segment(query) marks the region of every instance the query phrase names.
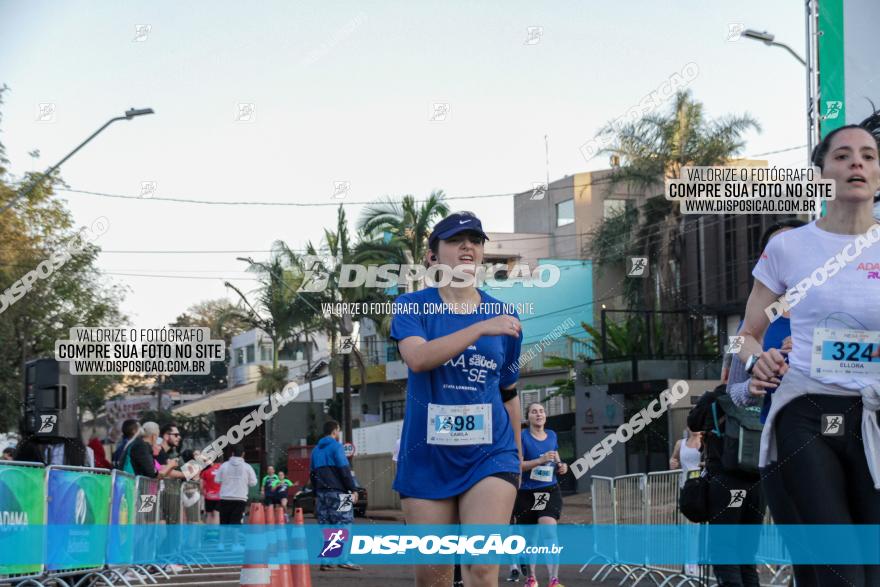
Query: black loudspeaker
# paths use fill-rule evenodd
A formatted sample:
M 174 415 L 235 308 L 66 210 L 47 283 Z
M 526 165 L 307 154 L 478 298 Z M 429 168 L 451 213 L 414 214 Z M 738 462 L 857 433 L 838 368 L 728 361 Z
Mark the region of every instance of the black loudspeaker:
M 43 358 L 29 361 L 25 366 L 24 412 L 21 433 L 25 435 L 79 439 L 79 426 L 77 414 L 77 400 L 78 396 L 77 375 L 70 375 L 68 362 L 59 362 L 51 358 Z

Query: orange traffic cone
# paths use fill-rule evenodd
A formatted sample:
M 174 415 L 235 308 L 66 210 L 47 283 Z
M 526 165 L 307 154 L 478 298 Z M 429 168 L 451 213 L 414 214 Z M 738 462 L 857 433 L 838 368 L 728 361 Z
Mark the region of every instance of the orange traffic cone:
M 284 508 L 277 504 L 274 509 L 275 517 L 278 530 L 277 535 L 277 554 L 279 558 L 280 569 L 277 582 L 273 574 L 273 580 L 272 587 L 294 587 L 293 582 L 292 571 L 289 564 L 290 556 L 287 543 Z
M 246 538 L 244 564 L 241 569 L 240 586 L 270 586 L 270 577 L 268 565 L 254 563 L 261 559 L 261 543 L 258 529 L 249 529 Z M 265 525 L 265 514 L 262 504 L 252 502 L 249 513 L 249 525 Z
M 277 532 L 277 521 L 275 515 L 274 507 L 270 505 L 265 506 L 266 518 L 266 524 L 273 527 L 268 529 L 266 549 L 267 555 L 269 561 L 270 577 L 270 583 L 271 587 L 281 587 L 280 571 L 281 567 L 278 563 L 279 547 Z
M 293 522 L 292 537 L 291 552 L 294 558 L 301 560 L 305 559 L 306 563 L 290 565 L 292 571 L 293 587 L 312 587 L 308 557 L 304 524 L 303 510 L 296 507 Z

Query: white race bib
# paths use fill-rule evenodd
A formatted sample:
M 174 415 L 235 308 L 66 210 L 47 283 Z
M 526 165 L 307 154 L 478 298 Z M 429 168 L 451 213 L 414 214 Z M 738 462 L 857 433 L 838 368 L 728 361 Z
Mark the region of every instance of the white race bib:
M 832 374 L 865 375 L 880 375 L 880 358 L 870 356 L 880 347 L 880 331 L 875 331 L 840 329 L 815 328 L 814 332 L 811 365 L 811 376 L 815 377 Z
M 535 467 L 531 471 L 530 479 L 535 481 L 544 482 L 551 482 L 553 479 L 553 475 L 555 464 L 551 463 Z
M 427 431 L 427 444 L 459 446 L 463 445 L 492 444 L 492 404 L 441 405 L 429 403 L 428 408 Z

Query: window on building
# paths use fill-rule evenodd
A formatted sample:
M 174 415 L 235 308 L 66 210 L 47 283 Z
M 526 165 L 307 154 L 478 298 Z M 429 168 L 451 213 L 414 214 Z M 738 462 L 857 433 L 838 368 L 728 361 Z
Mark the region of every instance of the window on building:
M 244 347 L 240 347 L 235 350 L 235 365 L 241 365 L 245 363 L 244 358 Z
M 728 300 L 736 299 L 737 285 L 736 281 L 738 261 L 737 254 L 736 221 L 736 216 L 732 215 L 725 215 L 723 220 L 724 238 L 725 268 L 725 293 Z
M 272 345 L 260 345 L 260 362 L 271 362 L 273 359 Z
M 405 407 L 405 400 L 394 400 L 390 401 L 382 401 L 382 421 L 385 422 L 398 421 L 404 419 Z
M 603 217 L 606 219 L 616 216 L 624 212 L 627 208 L 627 200 L 621 199 L 607 199 L 603 201 Z
M 574 199 L 569 199 L 556 204 L 556 226 L 559 227 L 574 223 L 575 218 L 574 215 Z
M 363 349 L 368 364 L 373 365 L 379 364 L 379 346 L 376 335 L 368 335 L 363 337 Z
M 748 247 L 748 251 L 749 265 L 752 266 L 757 262 L 759 257 L 762 252 L 760 249 L 760 241 L 762 234 L 762 216 L 757 214 L 750 214 L 746 216 L 746 240 Z
M 564 398 L 560 396 L 556 396 L 545 402 L 545 408 L 547 417 L 559 415 L 564 413 Z M 559 390 L 555 388 L 547 388 L 545 391 L 545 397 L 546 397 Z
M 248 345 L 246 348 L 246 363 L 255 363 L 255 350 L 254 345 Z
M 527 418 L 527 408 L 529 404 L 536 402 L 540 402 L 541 396 L 541 390 L 525 390 L 520 393 L 521 403 L 521 411 L 523 418 Z

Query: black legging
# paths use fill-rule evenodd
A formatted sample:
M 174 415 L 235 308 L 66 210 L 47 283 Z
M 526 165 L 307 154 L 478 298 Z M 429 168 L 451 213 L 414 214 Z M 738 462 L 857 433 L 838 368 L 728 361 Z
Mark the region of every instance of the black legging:
M 777 523 L 828 524 L 880 524 L 880 491 L 874 489 L 866 458 L 861 432 L 862 404 L 860 397 L 809 395 L 794 399 L 780 411 L 775 420 L 775 434 L 778 451 L 777 469 L 792 508 L 779 510 L 778 499 L 770 499 L 771 512 Z M 844 565 L 801 566 L 795 568 L 798 587 L 845 585 L 856 587 L 880 586 L 880 566 Z M 843 414 L 843 436 L 825 436 L 821 430 L 823 414 Z M 854 549 L 859 546 L 854 539 Z
M 760 525 L 763 521 L 765 507 L 760 485 L 757 477 L 735 475 L 719 470 L 709 473 L 709 509 L 710 517 L 709 524 L 738 525 Z M 713 568 L 719 587 L 759 587 L 759 577 L 756 563 L 749 564 L 714 564 Z M 743 532 L 741 548 L 756 554 L 759 546 L 757 532 L 747 530 Z M 733 491 L 745 491 L 743 502 L 739 507 L 730 507 Z M 714 544 L 708 544 L 711 553 Z

